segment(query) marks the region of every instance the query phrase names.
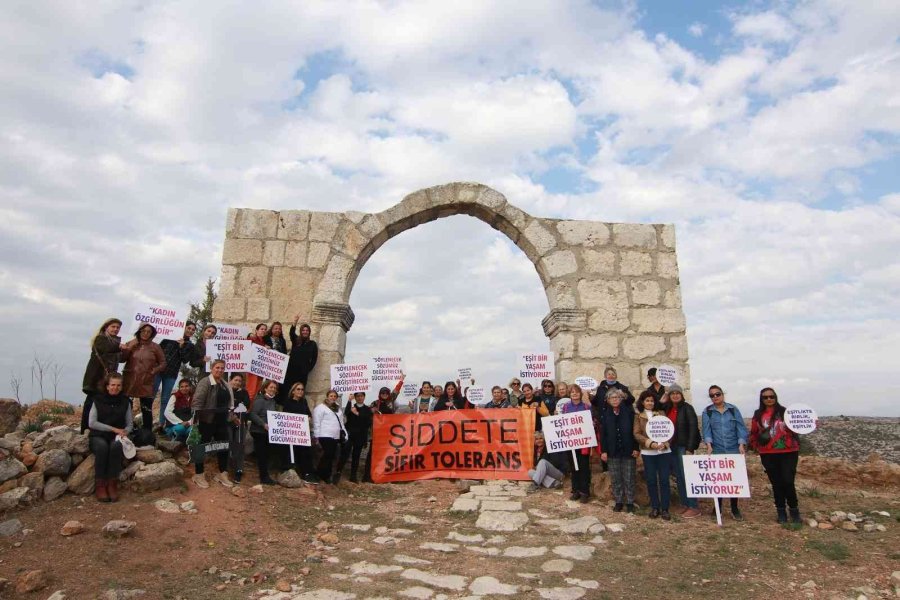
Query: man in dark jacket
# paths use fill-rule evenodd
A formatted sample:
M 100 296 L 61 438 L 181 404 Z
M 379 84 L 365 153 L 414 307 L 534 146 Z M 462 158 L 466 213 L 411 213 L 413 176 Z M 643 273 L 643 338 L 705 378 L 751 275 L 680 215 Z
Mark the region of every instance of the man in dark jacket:
M 358 482 L 357 474 L 362 450 L 368 442 L 368 435 L 373 423 L 373 413 L 371 408 L 365 404 L 365 392 L 355 392 L 353 402 L 349 402 L 345 408 L 345 418 L 348 441 L 343 444 L 337 467 L 332 483 L 337 484 L 348 457 L 351 457 L 350 482 Z
M 657 368 L 653 367 L 648 370 L 647 377 L 650 384 L 646 391 L 648 391 L 652 393 L 657 403 L 661 403 L 662 398 L 666 391 L 665 387 L 659 383 L 656 376 L 657 372 Z

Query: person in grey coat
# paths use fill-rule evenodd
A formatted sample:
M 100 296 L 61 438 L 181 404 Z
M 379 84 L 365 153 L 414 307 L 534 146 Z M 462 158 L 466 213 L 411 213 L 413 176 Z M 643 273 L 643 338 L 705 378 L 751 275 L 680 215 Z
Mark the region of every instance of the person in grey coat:
M 254 444 L 254 452 L 256 456 L 260 479 L 260 483 L 267 485 L 276 484 L 269 474 L 269 445 L 267 412 L 271 410 L 276 411 L 279 386 L 277 382 L 269 380 L 264 382 L 261 389 L 262 393 L 253 401 L 250 413 L 250 431 Z

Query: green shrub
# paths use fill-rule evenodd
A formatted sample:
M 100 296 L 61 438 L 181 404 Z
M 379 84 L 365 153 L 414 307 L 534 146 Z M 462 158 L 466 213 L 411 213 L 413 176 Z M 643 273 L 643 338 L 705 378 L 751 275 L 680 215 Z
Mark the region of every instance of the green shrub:
M 24 422 L 23 430 L 26 434 L 33 432 L 39 432 L 42 430 L 41 426 L 41 422 L 31 421 Z
M 843 561 L 850 557 L 850 552 L 846 545 L 839 542 L 825 542 L 818 540 L 809 540 L 806 544 L 808 548 L 818 551 L 823 556 L 829 560 L 838 561 Z

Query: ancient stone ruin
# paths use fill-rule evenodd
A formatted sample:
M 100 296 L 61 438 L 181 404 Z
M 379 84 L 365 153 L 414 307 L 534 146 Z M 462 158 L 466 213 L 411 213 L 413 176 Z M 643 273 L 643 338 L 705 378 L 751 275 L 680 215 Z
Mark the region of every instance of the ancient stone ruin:
M 414 192 L 392 207 L 379 213 L 285 210 L 229 209 L 219 294 L 213 310 L 216 321 L 254 325 L 258 322 L 292 321 L 295 314 L 307 315 L 320 349 L 320 359 L 308 382 L 309 396 L 319 402 L 329 385 L 329 365 L 343 362 L 347 334 L 355 319 L 349 300 L 355 280 L 368 259 L 390 238 L 415 226 L 444 217 L 461 214 L 476 217 L 509 237 L 533 263 L 546 292 L 549 310 L 542 324 L 556 358 L 556 377 L 570 382 L 582 374 L 601 379 L 606 364 L 614 365 L 622 381 L 631 386 L 646 385 L 646 369 L 663 363 L 674 366 L 689 395 L 690 380 L 685 320 L 682 308 L 673 226 L 550 219 L 535 217 L 512 205 L 501 193 L 478 183 L 451 183 Z

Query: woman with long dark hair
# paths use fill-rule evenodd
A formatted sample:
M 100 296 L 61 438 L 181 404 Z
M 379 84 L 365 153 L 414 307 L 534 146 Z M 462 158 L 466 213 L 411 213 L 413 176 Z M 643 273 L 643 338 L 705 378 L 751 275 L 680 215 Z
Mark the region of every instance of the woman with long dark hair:
M 275 321 L 268 330 L 268 334 L 263 338 L 266 346 L 280 353 L 284 354 L 288 354 L 287 342 L 283 334 L 283 327 L 281 322 Z
M 254 454 L 256 455 L 260 484 L 271 485 L 277 483 L 269 476 L 269 459 L 270 445 L 268 437 L 268 423 L 267 412 L 277 410 L 276 401 L 279 386 L 277 382 L 268 379 L 263 385 L 260 394 L 252 403 L 252 407 L 249 415 L 250 423 L 250 432 L 254 442 Z
M 590 455 L 593 448 L 581 448 L 570 454 L 573 469 L 571 473 L 571 500 L 589 503 L 591 492 L 591 478 Z M 591 406 L 586 399 L 581 387 L 576 384 L 570 384 L 568 388 L 570 402 L 563 405 L 561 410 L 563 414 L 567 414 L 584 411 L 588 412 L 588 418 L 591 418 Z
M 660 517 L 664 520 L 671 520 L 670 511 L 670 490 L 671 456 L 670 440 L 659 442 L 650 439 L 646 430 L 650 418 L 665 415 L 662 405 L 650 391 L 643 391 L 639 397 L 638 404 L 641 412 L 636 415 L 633 425 L 633 435 L 640 449 L 641 457 L 644 467 L 644 474 L 651 506 L 649 517 L 653 519 Z
M 779 402 L 775 390 L 769 386 L 760 390 L 759 405 L 752 418 L 749 439 L 749 446 L 758 452 L 763 466 L 771 484 L 777 513 L 777 523 L 786 523 L 788 519 L 787 509 L 792 523 L 801 523 L 795 480 L 799 454 L 799 437 L 786 426 L 784 417 L 785 409 Z
M 104 392 L 94 394 L 88 417 L 90 448 L 95 457 L 95 488 L 96 498 L 102 502 L 114 502 L 118 500 L 118 481 L 124 459 L 122 439 L 127 438 L 133 427 L 132 408 L 130 399 L 122 393 L 123 377 L 115 372 L 106 377 Z
M 686 480 L 683 462 L 683 456 L 693 454 L 699 446 L 700 437 L 697 414 L 693 407 L 684 399 L 683 388 L 677 384 L 672 384 L 664 396 L 663 407 L 668 417 L 675 424 L 675 434 L 670 444 L 672 449 L 673 469 L 676 475 L 679 498 L 683 508 L 681 516 L 687 519 L 695 518 L 701 515 L 697 499 L 687 497 L 686 490 Z
M 297 326 L 300 315 L 298 314 L 289 330 L 289 335 L 291 343 L 290 354 L 285 376 L 285 380 L 282 389 L 289 392 L 295 383 L 301 383 L 306 386 L 309 374 L 317 363 L 318 355 L 318 347 L 315 341 L 311 340 L 311 327 L 305 323 L 299 326 L 299 335 L 297 335 Z
M 105 321 L 91 340 L 91 355 L 87 363 L 83 380 L 82 390 L 86 397 L 82 412 L 81 426 L 80 430 L 83 434 L 88 428 L 88 417 L 91 407 L 93 394 L 105 393 L 105 382 L 107 377 L 118 372 L 118 366 L 120 362 L 121 352 L 124 347 L 119 336 L 122 321 L 116 318 L 110 318 Z
M 142 419 L 141 428 L 150 432 L 153 425 L 152 408 L 154 399 L 152 391 L 155 376 L 163 372 L 166 366 L 164 354 L 160 346 L 153 341 L 157 333 L 156 328 L 147 323 L 143 323 L 134 334 L 134 338 L 125 345 L 122 351 L 122 357 L 125 361 L 125 366 L 123 371 L 125 396 L 139 399 Z
M 443 389 L 443 392 L 434 407 L 433 411 L 458 410 L 468 408 L 471 406 L 461 392 L 455 382 L 447 381 Z
M 252 403 L 260 390 L 260 386 L 263 380 L 260 376 L 247 372 L 245 375 L 245 388 L 250 398 Z M 260 323 L 256 325 L 253 333 L 247 336 L 250 342 L 262 346 L 266 346 L 265 338 L 268 331 L 268 326 L 264 323 Z

